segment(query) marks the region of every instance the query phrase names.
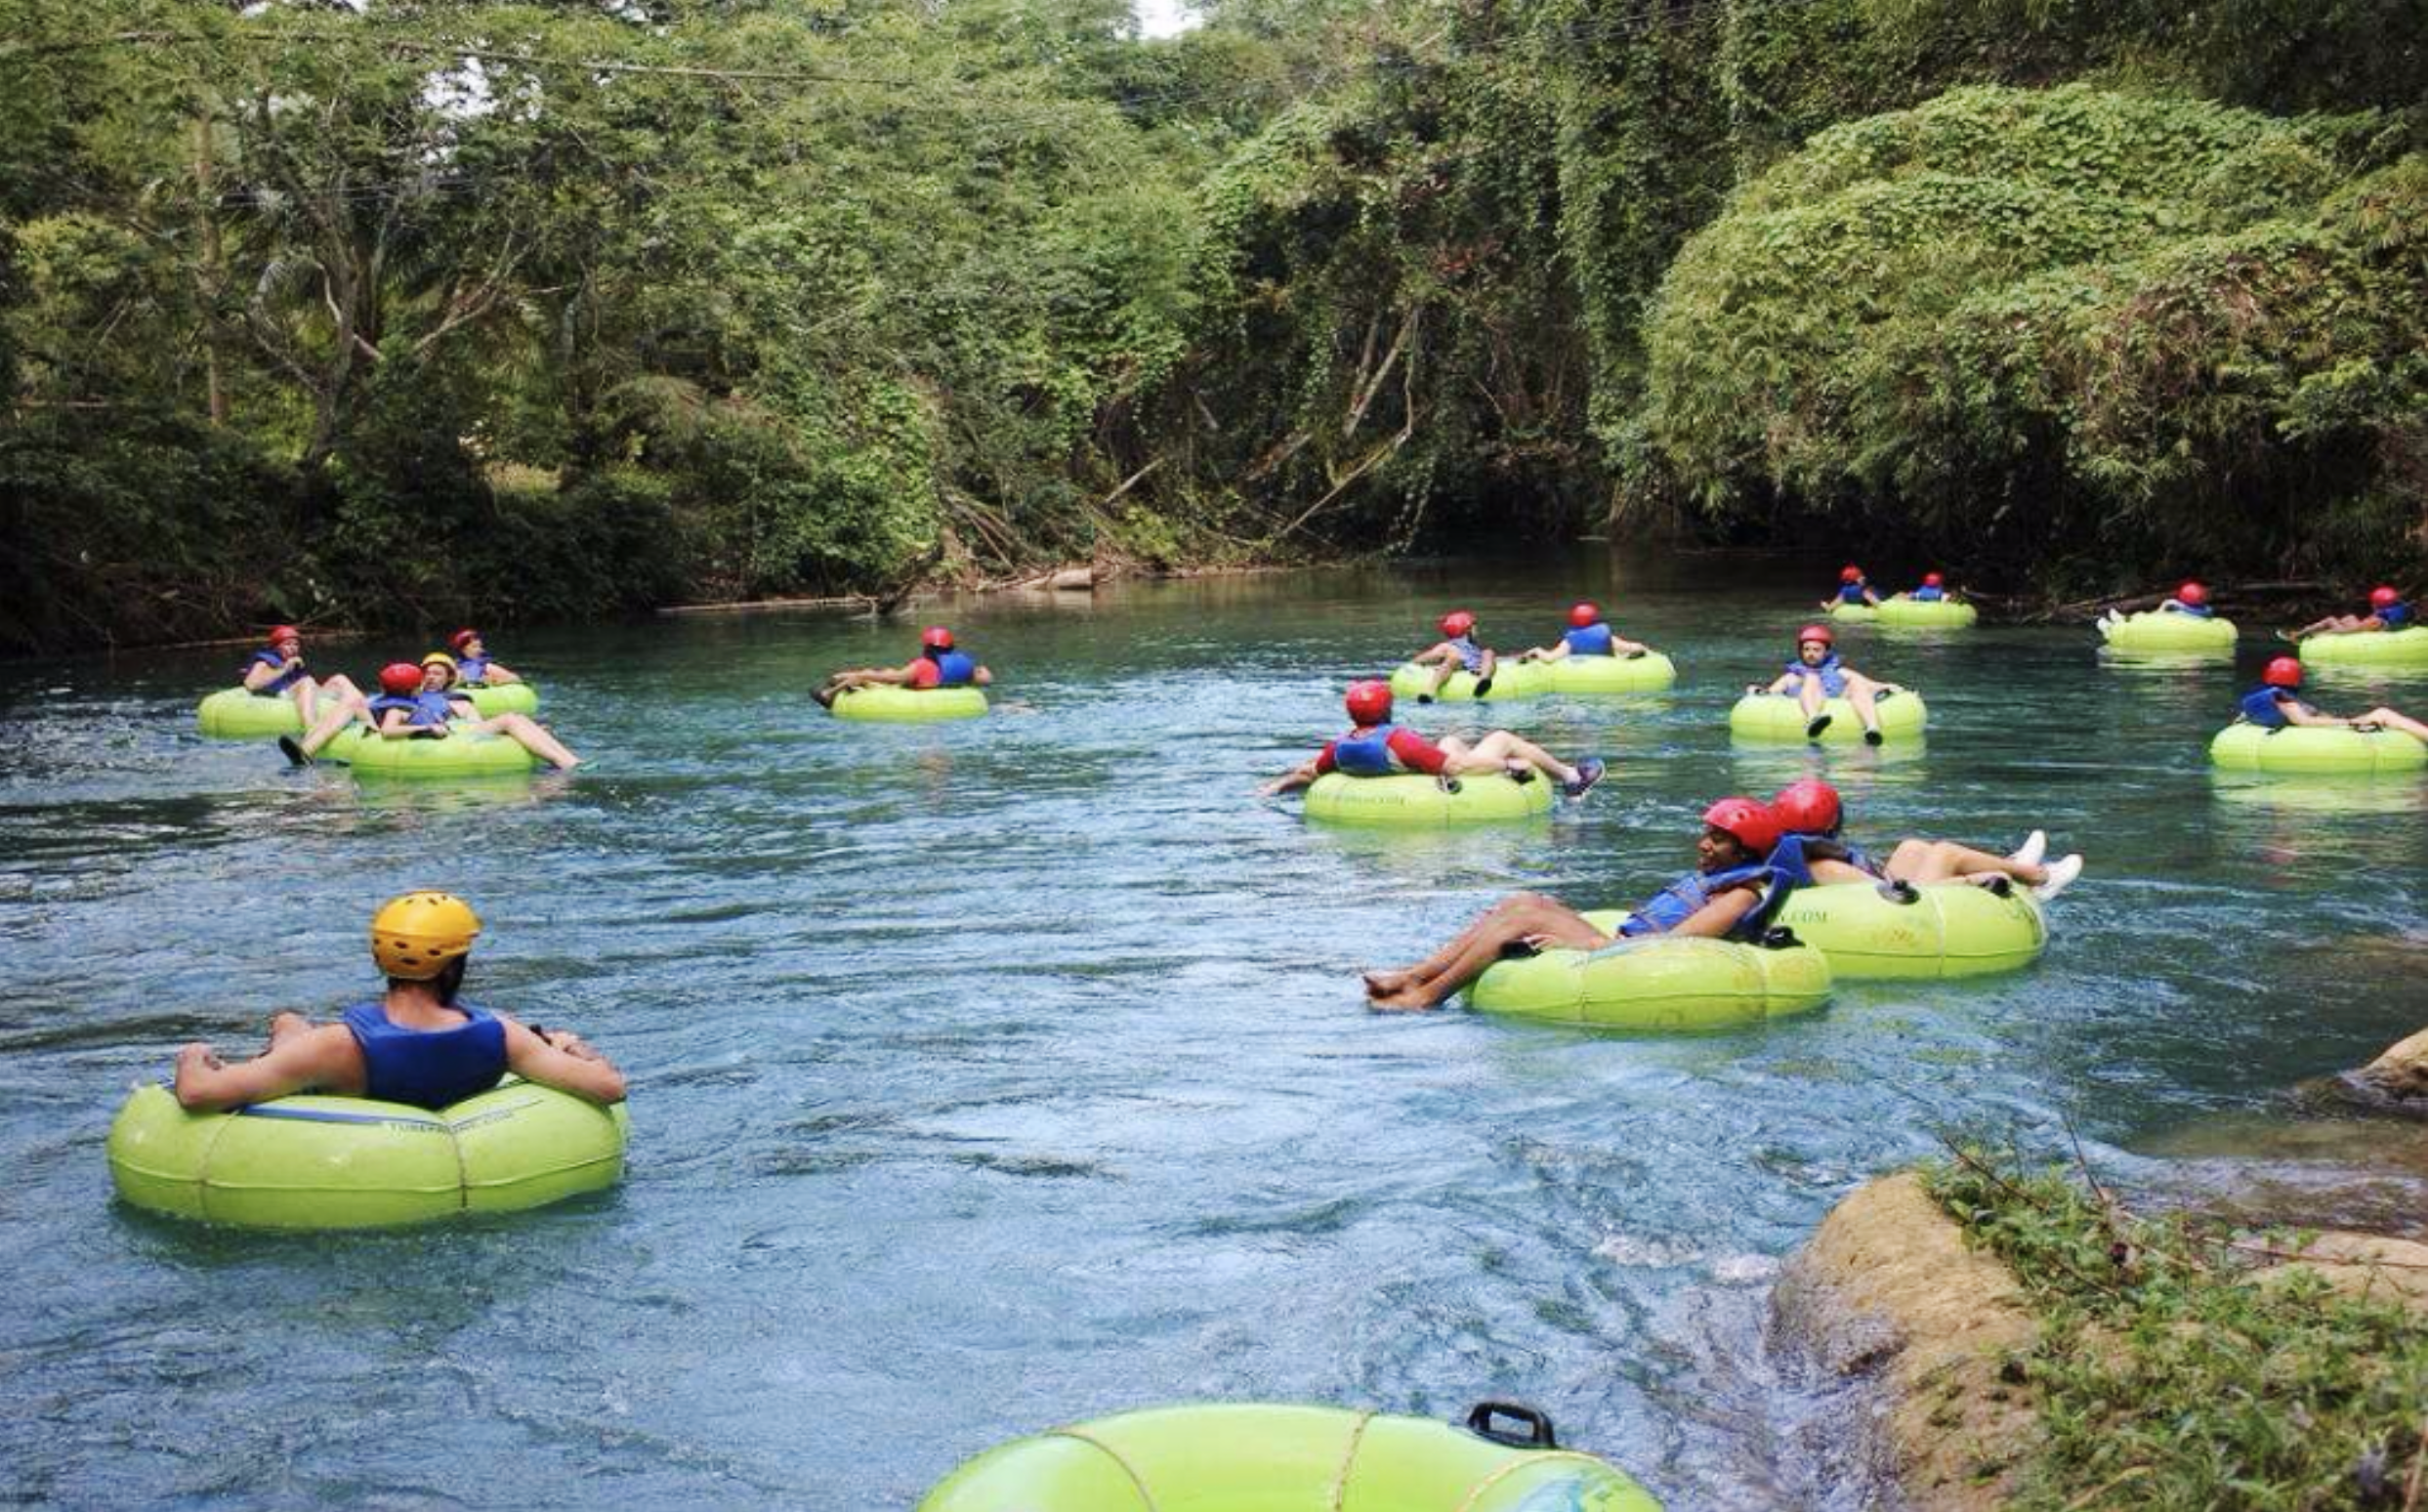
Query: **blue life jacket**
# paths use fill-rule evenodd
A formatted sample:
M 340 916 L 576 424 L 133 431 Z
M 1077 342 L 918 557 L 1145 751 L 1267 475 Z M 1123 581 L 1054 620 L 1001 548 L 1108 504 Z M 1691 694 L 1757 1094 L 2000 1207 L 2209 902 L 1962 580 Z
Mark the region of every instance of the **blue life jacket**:
M 2178 613 L 2204 619 L 2213 617 L 2213 609 L 2207 606 L 2193 606 L 2171 598 L 2159 605 L 2160 611 Z
M 1390 748 L 1389 741 L 1397 726 L 1386 724 L 1353 732 L 1334 743 L 1332 755 L 1336 769 L 1354 777 L 1384 777 L 1406 772 L 1407 768 Z
M 930 649 L 922 653 L 937 666 L 939 676 L 938 687 L 950 687 L 966 685 L 973 682 L 978 664 L 973 657 L 958 649 L 939 651 Z
M 1867 582 L 1860 581 L 1855 583 L 1845 583 L 1838 588 L 1837 597 L 1841 603 L 1853 605 L 1864 604 L 1867 590 Z
M 1713 873 L 1691 872 L 1670 884 L 1630 914 L 1620 928 L 1621 938 L 1642 938 L 1668 933 L 1705 906 L 1713 898 L 1741 883 L 1760 883 L 1764 897 L 1725 937 L 1734 940 L 1757 939 L 1783 889 L 1777 887 L 1768 863 L 1752 863 Z
M 1844 695 L 1847 684 L 1839 655 L 1833 651 L 1817 667 L 1807 665 L 1799 659 L 1788 663 L 1785 670 L 1791 679 L 1791 689 L 1798 687 L 1805 676 L 1819 677 L 1825 695 L 1833 697 Z
M 281 693 L 303 679 L 308 674 L 299 666 L 284 672 L 270 683 L 253 690 L 256 693 L 268 695 Z M 248 675 L 253 664 L 266 664 L 272 667 L 282 666 L 284 659 L 273 651 L 262 650 L 256 651 L 244 669 Z
M 365 1068 L 365 1094 L 371 1098 L 439 1110 L 494 1085 L 507 1071 L 505 1026 L 492 1013 L 466 1002 L 453 1005 L 468 1016 L 470 1022 L 448 1029 L 423 1030 L 398 1026 L 387 1018 L 382 1002 L 372 1001 L 347 1007 L 342 1019 L 359 1048 Z
M 1613 655 L 1613 633 L 1607 624 L 1598 622 L 1589 626 L 1572 628 L 1565 632 L 1563 639 L 1571 655 Z
M 444 727 L 451 715 L 446 694 L 426 693 L 403 696 L 384 693 L 371 699 L 368 706 L 375 720 L 384 722 L 385 714 L 393 710 L 403 710 L 409 714 L 408 724 L 415 728 Z
M 2407 604 L 2398 603 L 2372 611 L 2374 615 L 2387 630 L 2397 630 L 2405 627 L 2412 617 L 2412 609 Z
M 1938 602 L 1945 599 L 1945 589 L 1937 587 L 1924 586 L 1914 589 L 1909 597 L 1916 602 Z
M 490 663 L 490 657 L 483 655 L 477 657 L 466 657 L 459 660 L 457 666 L 459 685 L 481 684 L 483 680 Z
M 2272 686 L 2263 687 L 2240 697 L 2240 708 L 2242 718 L 2249 723 L 2270 730 L 2286 728 L 2290 723 L 2282 712 L 2281 703 L 2301 701 L 2289 691 Z
M 1483 670 L 1484 658 L 1484 649 L 1478 646 L 1469 635 L 1451 638 L 1447 643 L 1456 651 L 1465 671 L 1480 678 Z

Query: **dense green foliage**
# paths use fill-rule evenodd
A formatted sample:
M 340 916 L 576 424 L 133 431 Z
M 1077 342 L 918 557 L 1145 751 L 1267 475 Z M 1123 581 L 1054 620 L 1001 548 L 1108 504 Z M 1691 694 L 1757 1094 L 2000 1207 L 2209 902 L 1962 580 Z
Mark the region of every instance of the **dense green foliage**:
M 712 0 L 195 4 L 188 0 L 0 0 L 0 646 L 234 632 L 260 620 L 584 616 L 677 599 L 861 590 L 1078 558 L 1161 564 L 1508 538 L 1620 522 L 1928 542 L 1979 572 L 2125 573 L 2168 556 L 2184 519 L 2223 525 L 2186 567 L 2382 570 L 2428 492 L 2421 407 L 2421 157 L 2412 150 L 2428 20 L 2404 0 L 2183 5 L 2047 0 L 1215 0 L 1197 32 L 1146 42 L 1119 0 Z
M 2255 1282 L 2251 1248 L 2237 1249 L 2184 1215 L 2143 1219 L 2058 1170 L 2030 1173 L 2016 1163 L 1971 1152 L 1925 1174 L 1933 1193 L 1975 1241 L 2004 1260 L 2025 1285 L 2041 1323 L 2038 1341 L 2017 1361 L 2048 1437 L 2021 1504 L 2027 1508 L 2233 1509 L 2407 1507 L 2428 1458 L 2421 1414 L 2428 1398 L 2428 1332 L 2417 1316 L 2392 1301 L 2359 1301 L 2334 1292 L 2315 1273 Z

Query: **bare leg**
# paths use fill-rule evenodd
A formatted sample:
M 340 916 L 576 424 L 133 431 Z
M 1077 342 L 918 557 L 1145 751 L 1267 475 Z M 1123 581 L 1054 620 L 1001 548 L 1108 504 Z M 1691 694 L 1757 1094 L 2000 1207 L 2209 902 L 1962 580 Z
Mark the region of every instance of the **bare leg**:
M 335 674 L 321 680 L 321 690 L 324 694 L 343 700 L 362 698 L 361 690 L 343 674 Z
M 307 758 L 314 755 L 350 724 L 358 720 L 366 726 L 374 726 L 365 700 L 358 693 L 348 696 L 326 711 L 315 724 L 310 726 L 299 747 Z
M 1501 958 L 1507 945 L 1543 936 L 1551 945 L 1577 948 L 1598 948 L 1611 939 L 1568 907 L 1540 895 L 1522 895 L 1499 906 L 1462 934 L 1449 949 L 1438 953 L 1392 990 L 1381 990 L 1368 982 L 1369 1005 L 1381 1009 L 1418 1009 L 1438 1006 Z M 1440 961 L 1439 970 L 1424 970 Z
M 1892 879 L 1917 884 L 1945 881 L 1977 875 L 2001 874 L 2028 885 L 2038 886 L 2049 879 L 2045 866 L 2017 861 L 1951 842 L 1908 839 L 1900 842 L 1883 867 Z
M 1501 767 L 1512 761 L 1519 761 L 1565 783 L 1576 781 L 1578 771 L 1536 745 L 1507 731 L 1493 731 L 1486 735 L 1461 757 L 1454 758 L 1454 766 L 1462 761 Z
M 1806 675 L 1798 680 L 1797 694 L 1800 707 L 1809 719 L 1820 715 L 1826 698 L 1821 678 Z
M 507 735 L 561 770 L 569 770 L 579 764 L 579 759 L 546 730 L 524 715 L 511 713 L 481 720 L 473 727 L 476 731 L 499 733 Z
M 2359 717 L 2359 722 L 2376 724 L 2428 743 L 2428 725 L 2389 708 L 2380 707 Z
M 1855 674 L 1847 674 L 1847 698 L 1866 731 L 1876 731 L 1879 725 L 1875 701 L 1881 686 L 1868 679 Z
M 306 676 L 293 686 L 291 695 L 298 708 L 302 724 L 307 731 L 313 728 L 318 712 L 317 686 L 312 678 Z
M 1442 948 L 1415 965 L 1402 969 L 1373 971 L 1362 975 L 1370 995 L 1378 991 L 1395 989 L 1417 978 L 1439 974 L 1452 960 L 1469 948 L 1475 940 L 1497 929 L 1501 921 L 1513 913 L 1546 903 L 1557 905 L 1556 901 L 1539 894 L 1521 893 L 1512 895 L 1493 904 Z

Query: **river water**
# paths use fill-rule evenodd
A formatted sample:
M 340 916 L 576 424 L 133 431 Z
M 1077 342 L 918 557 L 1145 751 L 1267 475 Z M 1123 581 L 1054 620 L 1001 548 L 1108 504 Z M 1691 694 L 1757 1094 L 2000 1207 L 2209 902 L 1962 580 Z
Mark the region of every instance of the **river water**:
M 290 775 L 271 748 L 201 742 L 189 712 L 238 653 L 176 651 L 0 669 L 0 1267 L 6 1498 L 65 1506 L 904 1507 L 957 1460 L 1008 1435 L 1177 1399 L 1312 1400 L 1445 1415 L 1486 1395 L 1528 1400 L 1682 1508 L 1860 1507 L 1868 1492 L 1832 1450 L 1838 1404 L 1765 1352 L 1766 1296 L 1780 1260 L 1852 1185 L 1967 1131 L 2056 1150 L 2068 1122 L 2116 1171 L 2269 1141 L 2295 1082 L 2354 1064 L 2428 1019 L 2423 783 L 2274 793 L 2219 784 L 2202 751 L 2240 686 L 2235 671 L 2102 668 L 2080 628 L 1847 640 L 1850 663 L 1923 690 L 1934 719 L 1926 749 L 1827 755 L 1866 842 L 1924 832 L 2008 846 L 2035 824 L 2090 859 L 2036 970 L 1988 983 L 1842 987 L 1829 1010 L 1758 1031 L 1690 1039 L 1597 1036 L 1465 1014 L 1378 1017 L 1361 1009 L 1357 969 L 1412 958 L 1512 886 L 1622 903 L 1688 867 L 1700 806 L 1727 791 L 1772 792 L 1814 758 L 1732 749 L 1724 712 L 1742 683 L 1773 672 L 1828 569 L 1791 574 L 1729 557 L 1633 566 L 1594 555 L 1548 563 L 1202 581 L 964 608 L 953 622 L 999 676 L 997 714 L 954 728 L 844 726 L 806 697 L 822 668 L 905 656 L 909 631 L 802 614 L 499 636 L 496 652 L 542 682 L 547 717 L 592 763 L 577 774 L 490 786 L 359 786 L 340 768 Z M 248 1048 L 272 1008 L 327 1012 L 372 987 L 364 920 L 389 894 L 450 887 L 484 915 L 473 995 L 592 1038 L 632 1075 L 635 1141 L 622 1189 L 552 1210 L 407 1234 L 282 1238 L 185 1227 L 113 1204 L 102 1146 L 114 1104 L 192 1037 Z M 1386 670 L 1458 602 L 1502 645 L 1550 639 L 1570 597 L 1590 594 L 1682 666 L 1671 695 L 1501 705 L 1493 718 L 1614 769 L 1592 798 L 1534 825 L 1444 836 L 1325 831 L 1249 791 L 1336 731 L 1343 681 Z M 1474 729 L 1468 710 L 1407 710 L 1423 729 Z M 324 663 L 370 663 L 374 650 L 328 646 Z

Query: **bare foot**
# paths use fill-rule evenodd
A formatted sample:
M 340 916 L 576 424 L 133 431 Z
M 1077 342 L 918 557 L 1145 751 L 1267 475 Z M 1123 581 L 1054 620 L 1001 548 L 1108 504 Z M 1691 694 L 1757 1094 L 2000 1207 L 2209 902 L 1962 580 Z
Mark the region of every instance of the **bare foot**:
M 1361 974 L 1361 979 L 1369 996 L 1382 996 L 1402 990 L 1413 980 L 1414 972 L 1405 970 L 1377 970 Z
M 1409 988 L 1404 988 L 1394 992 L 1383 994 L 1369 994 L 1369 1007 L 1377 1010 L 1392 1011 L 1422 1011 L 1438 1006 L 1427 994 Z

